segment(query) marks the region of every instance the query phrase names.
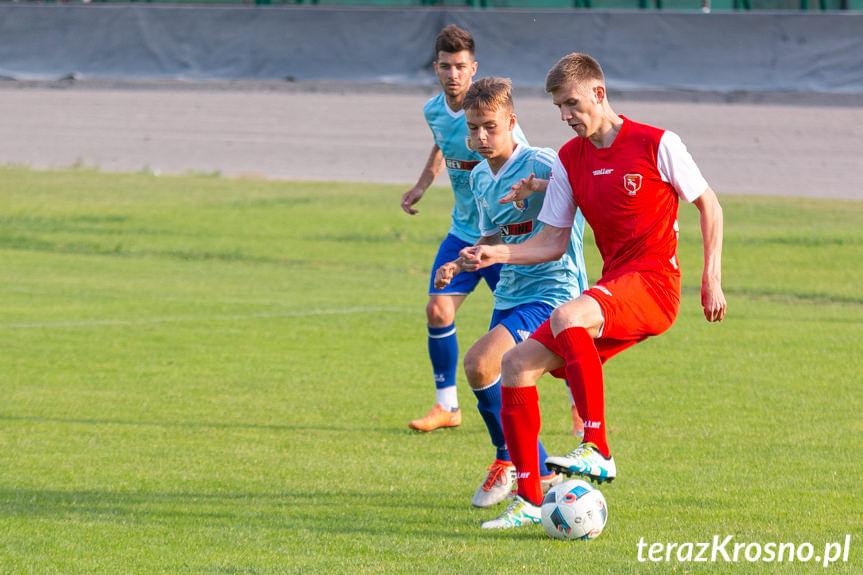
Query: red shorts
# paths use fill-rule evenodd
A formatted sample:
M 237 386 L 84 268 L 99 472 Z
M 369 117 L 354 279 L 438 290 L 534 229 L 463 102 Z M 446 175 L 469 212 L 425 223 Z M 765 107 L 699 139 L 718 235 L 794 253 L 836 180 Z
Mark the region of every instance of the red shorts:
M 676 275 L 670 276 L 647 272 L 631 272 L 607 281 L 603 281 L 583 293 L 599 302 L 604 318 L 601 334 L 594 342 L 603 363 L 618 353 L 650 336 L 660 334 L 669 328 L 677 316 L 680 298 L 680 278 Z M 536 329 L 531 337 L 559 356 L 564 357 L 554 338 L 548 319 Z M 566 378 L 561 367 L 551 372 L 555 377 Z

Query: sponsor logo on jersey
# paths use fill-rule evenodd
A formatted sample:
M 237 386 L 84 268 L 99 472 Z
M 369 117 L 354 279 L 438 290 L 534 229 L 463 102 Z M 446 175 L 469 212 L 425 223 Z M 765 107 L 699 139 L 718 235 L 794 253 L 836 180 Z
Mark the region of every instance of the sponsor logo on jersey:
M 447 169 L 467 171 L 471 171 L 474 167 L 480 163 L 479 161 L 465 161 L 456 159 L 446 158 L 445 163 Z
M 502 236 L 515 236 L 528 234 L 533 231 L 533 220 L 528 220 L 528 221 L 517 223 L 498 226 Z
M 638 191 L 641 187 L 642 183 L 642 175 L 637 173 L 632 173 L 624 175 L 624 186 L 630 196 L 634 196 Z
M 594 176 L 605 175 L 611 174 L 614 170 L 615 169 L 610 169 L 604 168 L 602 169 L 594 170 L 593 173 Z

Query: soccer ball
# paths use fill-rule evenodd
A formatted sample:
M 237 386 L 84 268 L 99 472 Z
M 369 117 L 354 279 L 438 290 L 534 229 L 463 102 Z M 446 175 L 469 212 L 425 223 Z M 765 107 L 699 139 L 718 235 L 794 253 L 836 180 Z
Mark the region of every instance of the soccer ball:
M 541 519 L 543 527 L 551 538 L 563 540 L 592 539 L 598 536 L 605 526 L 608 513 L 605 499 L 602 493 L 584 480 L 569 480 L 552 487 L 545 496 L 541 508 Z

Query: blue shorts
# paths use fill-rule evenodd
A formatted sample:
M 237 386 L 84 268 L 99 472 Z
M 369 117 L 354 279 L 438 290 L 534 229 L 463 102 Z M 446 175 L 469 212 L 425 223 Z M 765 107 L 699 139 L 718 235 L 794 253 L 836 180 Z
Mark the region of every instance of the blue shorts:
M 493 292 L 499 280 L 501 264 L 497 264 L 474 272 L 462 272 L 454 276 L 450 284 L 440 290 L 434 289 L 434 282 L 436 270 L 445 263 L 458 259 L 460 250 L 474 245 L 463 241 L 449 233 L 440 246 L 431 270 L 429 286 L 429 295 L 466 295 L 472 292 L 482 278 Z
M 519 305 L 513 308 L 505 309 L 495 309 L 491 319 L 489 331 L 500 324 L 509 331 L 516 343 L 520 343 L 525 340 L 542 324 L 549 318 L 554 308 L 549 304 L 542 302 L 534 302 Z

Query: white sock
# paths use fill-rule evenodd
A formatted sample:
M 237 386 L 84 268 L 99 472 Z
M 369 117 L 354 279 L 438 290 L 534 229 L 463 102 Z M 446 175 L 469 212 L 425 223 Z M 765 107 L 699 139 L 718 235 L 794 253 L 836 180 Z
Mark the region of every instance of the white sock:
M 458 409 L 457 386 L 456 385 L 436 389 L 436 398 L 437 404 L 441 405 L 442 408 L 449 411 L 454 411 Z

